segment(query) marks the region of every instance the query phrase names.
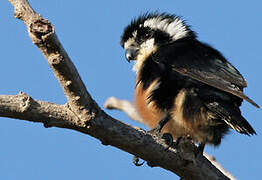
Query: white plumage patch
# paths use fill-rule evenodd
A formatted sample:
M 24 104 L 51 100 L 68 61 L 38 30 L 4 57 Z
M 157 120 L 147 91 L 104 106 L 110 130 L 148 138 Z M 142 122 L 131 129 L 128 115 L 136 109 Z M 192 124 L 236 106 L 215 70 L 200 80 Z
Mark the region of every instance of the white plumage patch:
M 171 22 L 170 23 L 170 19 L 164 19 L 161 17 L 155 17 L 149 19 L 144 22 L 144 27 L 149 27 L 153 29 L 157 29 L 168 33 L 172 38 L 174 40 L 176 40 L 182 38 L 186 36 L 188 32 L 186 25 L 183 22 L 183 21 L 178 18 L 176 18 Z
M 132 70 L 137 73 L 140 70 L 143 63 L 146 58 L 157 50 L 157 46 L 156 48 L 154 38 L 152 38 L 145 41 L 145 42 L 141 44 L 138 56 L 136 61 L 135 62 L 135 63 Z
M 129 38 L 124 44 L 124 48 L 126 49 L 130 47 L 131 46 L 137 45 L 137 43 L 136 43 L 134 38 Z
M 141 48 L 145 49 L 147 52 L 151 54 L 153 51 L 155 46 L 155 42 L 154 38 L 152 38 L 147 40 L 141 44 Z

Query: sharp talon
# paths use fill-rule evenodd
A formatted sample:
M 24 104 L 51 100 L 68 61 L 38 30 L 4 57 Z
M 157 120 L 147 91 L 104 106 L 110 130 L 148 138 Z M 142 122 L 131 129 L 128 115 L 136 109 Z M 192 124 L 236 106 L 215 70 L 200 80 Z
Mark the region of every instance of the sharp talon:
M 164 139 L 165 143 L 169 146 L 164 150 L 168 150 L 173 144 L 173 138 L 171 134 L 169 133 L 163 133 L 165 134 L 160 133 L 158 129 L 156 128 L 153 129 L 147 132 L 158 137 L 159 138 Z
M 134 165 L 138 166 L 142 166 L 143 165 L 145 161 L 144 161 L 141 163 L 138 162 L 140 161 L 139 157 L 135 156 L 134 155 L 133 160 Z
M 53 127 L 49 125 L 47 121 L 45 121 L 44 120 L 43 125 L 45 128 L 48 128 Z
M 174 143 L 174 146 L 178 146 L 178 145 L 182 139 L 184 137 L 181 136 L 177 138 Z
M 166 150 L 170 148 L 169 147 L 171 147 L 173 143 L 173 138 L 171 134 L 169 133 L 167 133 L 161 134 L 161 131 L 164 126 L 168 121 L 170 119 L 170 115 L 169 114 L 165 114 L 159 122 L 156 127 L 148 131 L 147 132 L 158 137 L 159 138 L 160 138 L 164 139 L 166 143 L 168 146 L 166 149 Z
M 195 157 L 197 157 L 199 155 L 203 155 L 203 153 L 205 145 L 204 143 L 200 143 L 198 147 L 197 146 L 197 151 L 195 153 Z
M 164 150 L 168 150 L 173 144 L 173 138 L 171 134 L 169 133 L 164 133 L 162 136 L 162 137 L 165 141 L 165 143 L 169 146 Z

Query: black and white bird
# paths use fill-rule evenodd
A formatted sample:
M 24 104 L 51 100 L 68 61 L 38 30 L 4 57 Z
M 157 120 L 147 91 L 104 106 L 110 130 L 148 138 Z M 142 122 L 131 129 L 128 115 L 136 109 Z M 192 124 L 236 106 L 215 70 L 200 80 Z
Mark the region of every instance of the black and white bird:
M 225 58 L 220 52 L 209 45 L 198 40 L 196 35 L 185 22 L 175 15 L 154 13 L 147 13 L 135 19 L 125 28 L 121 38 L 121 46 L 126 50 L 126 59 L 129 61 L 134 60 L 134 65 L 133 69 L 136 73 L 135 100 L 135 104 L 138 112 L 148 127 L 159 130 L 164 133 L 170 133 L 173 138 L 190 137 L 199 144 L 199 151 L 203 152 L 205 144 L 219 145 L 223 137 L 231 128 L 242 134 L 250 135 L 257 134 L 251 126 L 241 114 L 240 108 L 243 99 L 255 106 L 259 107 L 256 103 L 244 94 L 243 90 L 247 85 L 246 81 L 235 67 L 225 59 Z

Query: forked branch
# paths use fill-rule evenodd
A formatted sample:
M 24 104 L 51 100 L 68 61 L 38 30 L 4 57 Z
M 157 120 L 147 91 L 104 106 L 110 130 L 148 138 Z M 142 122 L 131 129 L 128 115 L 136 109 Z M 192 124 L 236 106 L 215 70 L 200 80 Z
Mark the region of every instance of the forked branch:
M 58 105 L 51 103 L 34 100 L 27 95 L 22 93 L 14 96 L 0 96 L 0 116 L 31 121 L 44 123 L 46 127 L 52 126 L 56 127 L 72 129 L 92 136 L 98 139 L 105 145 L 111 145 L 137 156 L 155 166 L 159 166 L 175 173 L 184 179 L 198 180 L 209 179 L 207 180 L 229 179 L 214 166 L 202 155 L 195 157 L 194 152 L 196 148 L 193 143 L 188 140 L 183 140 L 176 149 L 172 148 L 165 150 L 166 146 L 163 140 L 157 138 L 147 133 L 141 129 L 132 127 L 121 122 L 111 117 L 102 111 L 91 97 L 81 79 L 75 67 L 58 39 L 53 26 L 50 22 L 39 15 L 31 8 L 27 0 L 8 0 L 14 7 L 15 17 L 23 20 L 27 28 L 28 33 L 33 43 L 37 46 L 44 56 L 53 71 L 65 94 L 67 99 L 67 105 Z

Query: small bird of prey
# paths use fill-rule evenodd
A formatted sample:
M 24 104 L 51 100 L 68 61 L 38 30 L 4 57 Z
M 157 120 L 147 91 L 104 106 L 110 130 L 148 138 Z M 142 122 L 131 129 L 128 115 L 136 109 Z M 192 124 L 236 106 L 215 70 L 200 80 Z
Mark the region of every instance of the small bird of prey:
M 199 152 L 203 153 L 205 144 L 219 145 L 222 139 L 231 128 L 242 134 L 250 135 L 257 134 L 248 122 L 241 114 L 240 107 L 244 99 L 256 107 L 259 107 L 256 103 L 243 93 L 243 88 L 247 87 L 247 83 L 240 73 L 220 52 L 209 45 L 198 40 L 195 32 L 178 16 L 171 14 L 154 12 L 144 14 L 135 19 L 125 28 L 121 38 L 121 45 L 125 50 L 125 55 L 128 62 L 134 61 L 133 69 L 136 73 L 135 95 L 135 103 L 137 111 L 143 119 L 144 123 L 155 132 L 172 135 L 173 138 L 178 139 L 182 137 L 190 137 L 195 143 L 199 144 Z

